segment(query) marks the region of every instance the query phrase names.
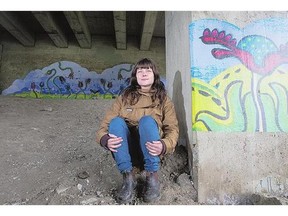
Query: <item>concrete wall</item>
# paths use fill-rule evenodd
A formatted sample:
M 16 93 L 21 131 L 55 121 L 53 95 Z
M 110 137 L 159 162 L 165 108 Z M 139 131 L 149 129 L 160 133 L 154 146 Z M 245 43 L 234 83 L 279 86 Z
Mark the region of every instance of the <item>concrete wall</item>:
M 229 133 L 197 132 L 197 143 L 196 147 L 199 155 L 198 172 L 198 198 L 199 202 L 203 202 L 209 204 L 255 204 L 254 196 L 259 195 L 266 197 L 270 197 L 287 198 L 288 192 L 288 178 L 288 163 L 287 159 L 288 155 L 288 138 L 287 133 Z
M 255 203 L 255 195 L 263 197 L 275 196 L 284 198 L 288 196 L 288 169 L 286 157 L 288 152 L 287 137 L 287 133 L 281 132 L 232 132 L 212 132 L 204 132 L 194 131 L 192 134 L 192 114 L 193 100 L 191 92 L 191 74 L 190 49 L 194 49 L 190 45 L 189 31 L 188 27 L 191 23 L 201 19 L 219 19 L 230 23 L 241 28 L 254 21 L 265 18 L 278 17 L 287 18 L 287 12 L 255 12 L 251 11 L 247 12 L 209 12 L 193 11 L 182 12 L 166 12 L 166 40 L 167 78 L 168 88 L 171 89 L 174 101 L 177 105 L 178 116 L 181 123 L 180 130 L 184 138 L 183 143 L 187 143 L 191 150 L 192 154 L 189 159 L 192 166 L 191 171 L 196 189 L 198 190 L 198 200 L 200 203 L 213 204 L 251 204 Z
M 92 49 L 81 49 L 77 43 L 77 41 L 71 42 L 67 48 L 57 48 L 52 42 L 50 38 L 43 36 L 37 36 L 35 47 L 23 47 L 18 41 L 11 39 L 11 36 L 1 35 L 1 43 L 2 47 L 0 69 L 0 93 L 12 84 L 14 80 L 23 78 L 31 71 L 37 69 L 41 69 L 49 65 L 59 61 L 70 61 L 78 64 L 90 71 L 102 72 L 104 70 L 119 64 L 134 64 L 139 60 L 144 57 L 152 58 L 157 65 L 161 75 L 165 77 L 166 72 L 165 57 L 165 40 L 160 38 L 153 38 L 151 44 L 150 51 L 140 51 L 137 39 L 130 39 L 126 50 L 118 50 L 113 46 L 112 46 L 114 39 L 106 36 L 104 37 L 92 37 Z
M 193 178 L 197 178 L 197 172 L 192 171 L 193 167 L 192 165 L 194 156 L 192 154 L 193 144 L 192 140 L 191 119 L 191 86 L 190 65 L 189 42 L 189 32 L 188 28 L 191 21 L 191 12 L 181 12 L 165 11 L 165 24 L 166 46 L 166 68 L 167 72 L 166 77 L 167 86 L 169 95 L 171 95 L 174 102 L 178 120 L 179 122 L 179 144 L 182 145 L 187 146 L 189 159 L 189 168 L 191 173 L 193 173 Z

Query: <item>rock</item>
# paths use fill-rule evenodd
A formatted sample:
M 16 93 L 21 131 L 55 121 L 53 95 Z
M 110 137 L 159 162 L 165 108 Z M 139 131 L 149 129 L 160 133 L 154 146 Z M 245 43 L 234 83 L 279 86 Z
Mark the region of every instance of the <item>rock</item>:
M 78 178 L 83 179 L 85 179 L 89 177 L 89 173 L 85 171 L 78 173 L 77 177 L 78 175 Z
M 41 111 L 45 111 L 52 112 L 53 110 L 53 108 L 51 107 L 46 107 L 40 110 Z
M 86 200 L 81 201 L 81 204 L 84 205 L 90 205 L 95 203 L 99 200 L 97 198 L 93 197 L 90 198 Z
M 78 190 L 82 191 L 83 186 L 81 184 L 77 184 L 77 186 Z
M 176 183 L 180 185 L 182 187 L 192 187 L 192 183 L 189 178 L 189 175 L 185 173 L 183 173 L 176 179 Z
M 60 194 L 64 192 L 70 188 L 71 187 L 68 187 L 64 185 L 61 185 L 57 188 L 56 189 L 57 194 Z

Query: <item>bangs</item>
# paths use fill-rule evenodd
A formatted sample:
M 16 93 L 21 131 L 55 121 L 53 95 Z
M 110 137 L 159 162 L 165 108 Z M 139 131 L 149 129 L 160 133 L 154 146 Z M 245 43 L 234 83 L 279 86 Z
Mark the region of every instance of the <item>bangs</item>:
M 136 68 L 136 70 L 140 68 L 141 69 L 150 69 L 148 68 L 153 69 L 153 64 L 150 60 L 146 59 L 141 60 L 143 61 L 138 62 L 138 65 L 137 63 L 135 70 Z
M 140 65 L 141 64 L 137 65 L 135 69 L 137 70 L 138 69 L 152 69 L 152 64 L 142 64 Z
M 149 66 L 140 65 L 136 67 L 136 71 L 138 69 L 153 69 L 151 68 L 153 67 Z

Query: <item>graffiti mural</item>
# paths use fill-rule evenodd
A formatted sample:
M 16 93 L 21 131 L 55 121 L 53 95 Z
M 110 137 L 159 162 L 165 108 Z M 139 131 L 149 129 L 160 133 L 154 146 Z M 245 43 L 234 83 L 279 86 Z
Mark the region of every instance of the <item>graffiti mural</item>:
M 246 131 L 261 132 L 288 132 L 288 39 L 286 35 L 288 31 L 288 19 L 276 18 L 270 18 L 251 23 L 242 29 L 230 23 L 214 19 L 208 19 L 200 20 L 190 24 L 190 44 L 191 64 L 192 98 L 192 129 L 195 131 L 233 131 L 242 132 Z
M 2 92 L 3 95 L 12 95 L 22 97 L 45 98 L 57 98 L 80 99 L 107 98 L 113 98 L 123 89 L 129 84 L 131 72 L 133 68 L 133 64 L 121 64 L 105 70 L 101 73 L 97 73 L 93 71 L 90 71 L 73 62 L 67 61 L 60 61 L 50 65 L 47 67 L 29 72 L 27 76 L 22 80 L 19 79 L 15 80 L 11 86 Z
M 120 64 L 105 70 L 101 73 L 97 73 L 93 71 L 90 71 L 71 61 L 59 61 L 48 66 L 42 69 L 38 69 L 30 72 L 28 74 L 23 80 L 19 79 L 15 80 L 11 86 L 4 90 L 3 89 L 2 95 L 12 95 L 21 97 L 44 98 L 57 98 L 80 99 L 115 98 L 123 89 L 129 85 L 131 73 L 134 65 L 130 64 Z M 162 82 L 165 83 L 165 79 L 161 78 Z

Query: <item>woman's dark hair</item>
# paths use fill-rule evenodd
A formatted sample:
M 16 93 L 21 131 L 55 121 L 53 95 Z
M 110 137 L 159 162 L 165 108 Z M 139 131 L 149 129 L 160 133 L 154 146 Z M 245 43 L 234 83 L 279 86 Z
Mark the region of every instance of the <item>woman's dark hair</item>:
M 137 103 L 139 99 L 140 95 L 140 94 L 137 89 L 141 89 L 141 86 L 138 84 L 136 74 L 138 68 L 151 68 L 153 72 L 154 76 L 154 82 L 151 87 L 152 96 L 152 100 L 153 102 L 157 99 L 159 100 L 160 104 L 162 104 L 166 96 L 166 91 L 165 87 L 163 83 L 160 79 L 160 75 L 155 64 L 152 60 L 147 58 L 144 58 L 139 61 L 136 64 L 133 69 L 130 80 L 130 85 L 126 88 L 122 94 L 122 96 L 124 104 L 128 104 L 133 105 Z

